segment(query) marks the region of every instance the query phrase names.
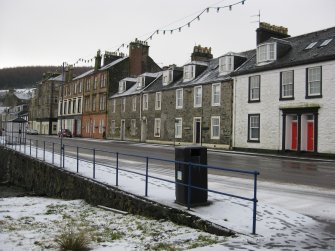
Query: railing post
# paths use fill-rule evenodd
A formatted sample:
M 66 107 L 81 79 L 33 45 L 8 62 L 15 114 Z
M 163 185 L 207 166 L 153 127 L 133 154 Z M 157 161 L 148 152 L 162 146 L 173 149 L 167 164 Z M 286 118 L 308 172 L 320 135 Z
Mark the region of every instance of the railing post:
M 146 157 L 146 173 L 145 188 L 145 195 L 147 198 L 148 194 L 148 165 L 149 159 L 150 158 Z
M 52 144 L 52 164 L 54 164 L 54 141 Z
M 62 151 L 63 159 L 62 157 L 63 162 L 62 167 L 65 168 L 65 146 L 63 143 L 62 147 Z
M 93 179 L 95 179 L 95 149 L 93 149 Z
M 37 150 L 38 146 L 38 140 L 34 141 L 36 142 L 35 153 L 36 151 L 36 160 L 38 157 L 38 148 Z
M 43 161 L 45 161 L 45 141 L 43 141 Z
M 77 157 L 77 174 L 79 171 L 79 148 L 77 145 L 76 159 Z
M 260 173 L 256 172 L 254 174 L 254 190 L 253 207 L 253 223 L 252 234 L 256 234 L 256 221 L 257 199 L 257 175 Z
M 189 162 L 188 179 L 188 195 L 187 206 L 188 210 L 190 210 L 191 204 L 191 172 L 192 166 L 191 162 Z
M 120 153 L 116 152 L 116 186 L 118 186 L 118 173 L 119 169 L 118 171 L 119 167 L 119 154 Z

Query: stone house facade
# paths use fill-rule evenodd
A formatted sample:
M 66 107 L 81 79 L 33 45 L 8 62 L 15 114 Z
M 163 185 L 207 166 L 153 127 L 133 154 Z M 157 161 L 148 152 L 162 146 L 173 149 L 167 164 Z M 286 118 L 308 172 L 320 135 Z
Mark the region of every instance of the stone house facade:
M 59 89 L 62 83 L 62 75 L 58 73 L 46 73 L 43 78 L 37 85 L 34 95 L 30 101 L 29 106 L 29 127 L 37 130 L 41 134 L 49 135 L 53 135 L 57 134 L 57 128 L 58 106 L 58 99 Z
M 73 78 L 72 68 L 71 66 L 65 69 L 65 77 L 63 85 L 59 89 L 58 119 L 58 132 L 61 128 L 64 129 L 68 129 L 72 132 L 73 136 L 81 136 L 81 123 L 83 100 L 83 80 L 79 78 L 78 80 Z
M 228 72 L 220 71 L 220 58 L 213 59 L 209 49 L 196 46 L 192 54 L 193 61 L 181 68 L 174 66 L 165 68 L 157 78 L 153 78 L 143 89 L 139 88 L 141 77 L 133 81 L 131 85 L 125 88 L 122 80 L 119 84 L 121 91 L 110 98 L 109 116 L 111 120 L 108 137 L 113 139 L 128 140 L 143 142 L 162 143 L 179 145 L 184 144 L 198 144 L 221 148 L 230 148 L 232 131 L 232 116 L 233 82 L 229 75 L 232 70 Z M 240 55 L 235 55 L 236 59 L 243 58 L 233 69 L 241 65 L 246 58 Z M 197 57 L 198 52 L 202 57 Z

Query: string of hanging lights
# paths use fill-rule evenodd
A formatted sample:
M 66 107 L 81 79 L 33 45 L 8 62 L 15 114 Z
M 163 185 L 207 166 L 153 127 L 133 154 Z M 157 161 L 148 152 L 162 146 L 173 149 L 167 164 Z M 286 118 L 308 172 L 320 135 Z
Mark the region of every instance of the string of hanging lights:
M 202 10 L 193 18 L 184 24 L 180 26 L 170 29 L 157 29 L 143 41 L 146 42 L 153 39 L 153 37 L 158 35 L 161 34 L 165 35 L 166 33 L 170 33 L 171 35 L 176 31 L 180 32 L 186 27 L 190 28 L 192 23 L 196 21 L 200 21 L 200 17 L 204 14 L 210 13 L 211 8 L 212 9 L 216 10 L 217 13 L 219 13 L 221 9 L 230 9 L 228 10 L 232 12 L 233 6 L 240 5 L 244 5 L 245 1 L 247 0 L 242 0 L 229 5 L 221 6 L 211 6 L 207 7 Z M 93 62 L 94 58 L 95 57 L 88 59 L 79 58 L 74 64 L 71 65 L 73 66 L 77 65 L 79 62 L 88 63 Z M 122 48 L 126 47 L 127 48 L 129 47 L 128 43 L 123 43 L 113 52 L 115 53 L 119 52 Z

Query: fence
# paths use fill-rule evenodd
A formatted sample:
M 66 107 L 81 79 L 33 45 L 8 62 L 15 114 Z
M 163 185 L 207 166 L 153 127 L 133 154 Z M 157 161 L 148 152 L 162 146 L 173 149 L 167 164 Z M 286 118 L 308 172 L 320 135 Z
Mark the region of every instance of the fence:
M 204 190 L 211 193 L 253 202 L 252 223 L 252 234 L 256 234 L 257 193 L 257 177 L 260 173 L 256 171 L 249 171 L 218 167 L 174 160 L 170 160 L 120 152 L 68 144 L 62 144 L 62 148 L 60 143 L 34 139 L 27 139 L 26 145 L 8 144 L 3 139 L 1 142 L 4 146 L 21 152 L 32 157 L 46 161 L 46 152 L 51 154 L 51 158 L 50 162 L 55 165 L 58 163 L 61 168 L 66 168 L 66 158 L 74 160 L 76 167 L 76 172 L 79 173 L 79 166 L 80 162 L 86 162 L 92 166 L 92 176 L 95 180 L 98 170 L 96 169 L 97 165 L 112 168 L 115 172 L 115 185 L 119 186 L 119 176 L 120 171 L 130 173 L 144 177 L 144 196 L 148 196 L 149 179 L 180 185 L 188 187 L 188 197 L 187 208 L 190 209 L 191 207 L 190 199 L 192 195 L 192 189 Z M 243 196 L 223 192 L 211 189 L 207 189 L 192 185 L 189 177 L 188 184 L 177 182 L 176 179 L 173 180 L 165 178 L 166 174 L 160 175 L 152 175 L 149 171 L 157 166 L 161 166 L 163 162 L 165 168 L 172 170 L 175 164 L 183 164 L 188 166 L 189 174 L 192 172 L 192 168 L 196 167 L 205 168 L 209 171 L 210 170 L 227 173 L 234 173 L 252 176 L 253 180 L 253 196 L 250 198 Z M 120 165 L 122 156 L 126 162 L 132 159 L 137 159 L 133 161 L 137 166 L 128 169 L 126 163 L 124 168 Z M 104 156 L 109 156 L 107 163 L 103 161 Z M 110 163 L 111 159 L 115 161 L 115 166 Z M 59 162 L 55 158 L 58 154 Z M 13 140 L 9 142 L 18 142 Z M 89 157 L 84 158 L 84 155 Z

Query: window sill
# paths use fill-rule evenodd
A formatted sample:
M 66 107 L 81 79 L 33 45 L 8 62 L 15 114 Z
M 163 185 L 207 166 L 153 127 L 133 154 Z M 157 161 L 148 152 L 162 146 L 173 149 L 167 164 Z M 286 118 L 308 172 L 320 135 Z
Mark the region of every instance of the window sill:
M 294 100 L 294 97 L 281 97 L 280 96 L 279 101 L 283 101 Z
M 247 142 L 252 143 L 260 143 L 260 140 L 252 140 L 248 139 Z
M 248 100 L 248 103 L 260 103 L 260 99 L 258 100 Z
M 304 97 L 307 99 L 322 98 L 322 94 L 318 95 L 308 96 Z

